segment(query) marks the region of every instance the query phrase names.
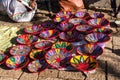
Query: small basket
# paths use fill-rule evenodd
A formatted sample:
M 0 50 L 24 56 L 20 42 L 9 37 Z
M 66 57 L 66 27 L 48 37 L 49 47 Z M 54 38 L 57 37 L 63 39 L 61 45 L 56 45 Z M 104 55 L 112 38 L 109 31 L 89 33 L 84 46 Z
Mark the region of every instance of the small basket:
M 63 48 L 61 49 L 66 49 L 66 50 L 71 52 L 74 48 L 74 47 L 71 43 L 67 42 L 58 42 L 54 44 L 53 43 L 52 48 L 58 49 Z
M 94 18 L 96 19 L 92 19 L 88 20 L 88 24 L 93 26 L 97 28 L 99 27 L 103 27 L 104 26 L 105 27 L 109 25 L 110 23 L 107 19 L 103 18 Z
M 44 41 L 36 42 L 34 45 L 35 48 L 38 49 L 44 50 L 49 49 L 52 45 L 53 43 L 51 41 L 47 40 Z
M 59 31 L 57 30 L 46 30 L 42 31 L 39 35 L 41 38 L 46 39 L 51 39 L 55 38 L 59 35 Z
M 71 65 L 76 69 L 84 72 L 88 72 L 88 73 L 92 71 L 96 70 L 96 69 L 98 66 L 98 62 L 96 61 L 97 60 L 92 57 L 84 55 L 75 55 L 77 56 L 73 56 L 70 60 Z
M 29 72 L 34 73 L 40 72 L 45 70 L 46 68 L 47 70 L 47 66 L 48 66 L 46 62 L 42 60 L 37 60 L 39 59 L 35 60 L 29 63 L 27 67 L 27 70 L 28 68 Z
M 19 44 L 21 44 L 30 45 L 38 40 L 38 37 L 34 35 L 27 34 L 23 34 L 23 35 L 18 36 L 16 40 Z
M 24 68 L 25 67 L 26 67 L 29 62 L 29 59 L 27 57 L 23 56 L 12 56 L 8 58 L 7 58 L 6 62 L 6 66 L 11 69 L 15 69 L 15 70 Z
M 45 59 L 48 64 L 54 68 L 59 69 L 67 66 L 64 65 L 67 65 L 69 62 L 70 57 L 71 59 L 72 54 L 69 52 L 65 50 L 67 49 L 52 49 L 48 51 L 45 56 Z
M 62 31 L 69 31 L 73 29 L 74 29 L 74 24 L 66 22 L 67 21 L 65 21 L 61 22 L 60 24 L 58 24 L 57 28 Z
M 46 51 L 40 50 L 32 50 L 29 55 L 31 59 L 36 60 L 36 59 L 40 59 L 44 58 L 45 52 Z
M 70 20 L 69 18 L 69 23 L 71 23 L 75 25 L 75 26 L 78 25 L 84 25 L 88 24 L 86 20 L 79 18 L 71 18 Z
M 30 34 L 39 34 L 42 29 L 43 28 L 39 25 L 32 25 L 34 26 L 29 26 L 25 28 L 24 27 L 24 32 Z
M 109 41 L 110 40 L 110 36 L 107 35 L 103 33 L 89 33 L 91 34 L 87 34 L 85 37 L 85 40 L 90 43 L 104 43 Z
M 111 35 L 113 32 L 114 31 L 110 28 L 100 27 L 102 28 L 98 28 L 94 29 L 94 32 L 101 33 L 103 33 L 107 35 Z
M 81 55 L 86 55 L 94 57 L 92 58 L 96 58 L 101 55 L 102 55 L 103 51 L 103 48 L 96 44 L 85 44 L 83 45 L 82 45 L 78 47 L 77 48 L 77 53 Z
M 31 51 L 31 47 L 26 45 L 15 45 L 17 46 L 12 46 L 10 50 L 10 54 L 14 56 L 27 56 Z
M 59 38 L 64 41 L 71 42 L 75 42 L 79 40 L 80 34 L 80 33 L 75 30 L 71 30 L 73 31 L 62 32 L 59 34 Z
M 3 53 L 5 52 L 0 52 L 0 65 L 1 65 L 5 62 L 8 57 L 8 56 Z
M 104 14 L 100 13 L 94 13 L 90 15 L 92 19 L 93 18 L 103 18 L 104 16 Z
M 87 34 L 91 32 L 93 32 L 94 28 L 93 26 L 89 25 L 77 25 L 76 28 L 76 30 L 82 33 L 86 33 Z
M 60 12 L 56 14 L 56 16 L 53 20 L 56 22 L 61 22 L 69 19 L 70 17 L 71 19 L 72 13 L 73 12 L 60 11 Z
M 89 17 L 89 13 L 80 11 L 78 12 L 77 13 L 76 11 L 75 16 L 79 18 L 84 18 Z

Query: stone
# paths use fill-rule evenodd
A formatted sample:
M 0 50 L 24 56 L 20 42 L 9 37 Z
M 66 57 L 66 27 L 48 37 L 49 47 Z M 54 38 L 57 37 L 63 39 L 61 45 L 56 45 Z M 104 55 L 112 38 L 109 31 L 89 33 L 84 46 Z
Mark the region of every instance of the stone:
M 8 70 L 0 68 L 0 76 L 12 78 L 19 78 L 20 76 L 23 72 L 20 70 Z
M 98 67 L 94 73 L 89 73 L 86 80 L 105 80 L 105 76 L 106 68 L 105 69 L 106 64 L 104 60 L 97 60 L 98 62 Z
M 116 61 L 112 62 L 114 61 L 110 62 L 111 61 L 107 62 L 107 69 L 108 75 L 114 75 L 118 77 L 120 77 L 120 62 L 118 61 Z
M 111 19 L 112 17 L 110 15 L 110 11 L 109 14 L 105 12 L 101 12 L 103 13 L 105 18 L 107 19 Z
M 114 53 L 109 53 L 111 52 L 107 53 L 103 53 L 99 58 L 99 60 L 108 61 L 109 62 L 120 61 L 120 57 Z
M 39 79 L 37 80 L 62 80 L 64 79 L 55 78 L 51 78 L 43 77 L 39 77 Z
M 107 69 L 108 75 L 107 73 L 108 80 L 120 80 L 120 61 L 119 63 L 120 59 L 119 61 L 110 62 L 109 61 L 107 65 Z
M 19 79 L 20 80 L 37 80 L 38 78 L 38 73 L 28 73 L 24 72 Z
M 112 75 L 108 75 L 108 80 L 120 80 L 120 76 Z
M 77 80 L 77 79 L 80 80 L 84 80 L 85 76 L 82 76 L 84 75 L 80 72 L 67 71 L 60 71 L 59 74 L 59 78 L 69 79 L 70 80 L 74 79 Z
M 113 31 L 112 35 L 113 35 L 117 33 L 117 28 L 116 30 L 115 26 L 111 26 L 111 28 Z
M 45 77 L 56 78 L 58 75 L 58 70 L 52 69 L 47 69 L 44 71 L 40 72 L 39 77 Z
M 6 77 L 0 77 L 0 80 L 18 80 L 18 79 Z
M 120 46 L 120 40 L 119 36 L 113 36 L 113 46 Z
M 95 73 L 91 74 L 88 75 L 87 80 L 105 80 L 105 72 L 101 70 L 97 70 Z

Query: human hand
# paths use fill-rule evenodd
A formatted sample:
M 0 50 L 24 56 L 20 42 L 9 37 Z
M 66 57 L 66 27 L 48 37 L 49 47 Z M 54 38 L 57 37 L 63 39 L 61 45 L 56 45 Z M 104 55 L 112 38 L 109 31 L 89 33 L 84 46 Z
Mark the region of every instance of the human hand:
M 30 4 L 29 2 L 30 8 L 31 6 L 33 10 L 34 9 L 37 3 L 35 2 L 38 0 L 30 0 Z

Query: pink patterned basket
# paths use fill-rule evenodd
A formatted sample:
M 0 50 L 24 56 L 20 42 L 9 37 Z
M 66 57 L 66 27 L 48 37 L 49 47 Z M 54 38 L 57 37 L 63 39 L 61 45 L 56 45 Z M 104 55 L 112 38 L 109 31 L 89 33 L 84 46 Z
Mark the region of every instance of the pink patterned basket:
M 73 56 L 70 60 L 71 65 L 76 69 L 84 72 L 90 72 L 96 70 L 96 69 L 98 66 L 98 62 L 96 61 L 97 60 L 92 57 L 84 55 L 75 55 L 77 56 Z
M 34 26 L 29 26 L 25 28 L 24 27 L 24 32 L 28 33 L 29 34 L 39 34 L 42 29 L 43 28 L 39 25 L 32 25 Z
M 70 20 L 69 18 L 69 23 L 71 23 L 75 25 L 75 26 L 78 25 L 84 25 L 88 24 L 86 20 L 79 18 L 71 18 Z
M 103 48 L 96 44 L 84 44 L 78 47 L 77 48 L 77 53 L 81 55 L 86 55 L 94 57 L 92 58 L 96 58 L 101 55 L 102 55 L 103 51 Z
M 67 49 L 52 49 L 48 51 L 45 56 L 45 59 L 48 64 L 54 68 L 59 69 L 65 67 L 66 67 L 67 63 L 69 63 L 69 58 L 73 55 L 69 52 L 65 50 Z
M 0 52 L 0 65 L 4 63 L 8 57 L 8 56 L 3 53 L 5 52 Z
M 94 13 L 90 15 L 92 18 L 103 18 L 104 16 L 104 14 L 100 13 Z
M 23 44 L 30 45 L 38 40 L 38 37 L 34 35 L 27 34 L 23 34 L 19 36 L 18 36 L 16 40 L 19 44 Z
M 107 19 L 103 18 L 96 18 L 94 19 L 90 19 L 88 22 L 88 24 L 98 28 L 99 27 L 104 27 L 109 25 L 110 23 Z
M 59 38 L 64 41 L 71 42 L 75 42 L 79 40 L 81 38 L 78 38 L 82 36 L 80 36 L 81 34 L 75 30 L 71 30 L 73 31 L 62 32 L 59 34 Z
M 6 66 L 11 69 L 15 69 L 15 70 L 24 68 L 25 67 L 26 67 L 29 62 L 29 59 L 27 57 L 23 56 L 12 56 L 8 58 L 7 58 L 6 62 Z
M 53 43 L 51 41 L 47 40 L 44 41 L 36 42 L 34 45 L 35 48 L 38 49 L 45 50 L 51 48 L 51 47 Z
M 12 46 L 9 52 L 10 52 L 11 55 L 16 56 L 27 56 L 31 51 L 32 50 L 30 46 L 24 45 L 15 45 L 17 46 Z
M 48 66 L 46 62 L 42 60 L 37 60 L 39 59 L 32 61 L 28 64 L 27 68 L 29 72 L 34 73 L 43 71 L 48 68 L 46 67 Z
M 56 22 L 61 22 L 69 19 L 70 17 L 71 19 L 72 13 L 72 12 L 67 11 L 69 12 L 64 11 L 60 11 L 60 12 L 56 14 L 56 16 L 53 20 Z
M 37 50 L 35 49 L 31 51 L 29 55 L 30 58 L 34 60 L 39 59 L 40 59 L 44 58 L 45 52 L 44 50 Z
M 77 25 L 76 28 L 77 31 L 84 33 L 88 33 L 93 32 L 94 28 L 93 26 L 89 25 Z
M 59 35 L 59 31 L 57 30 L 46 30 L 42 31 L 39 35 L 41 38 L 46 39 L 51 39 L 55 38 Z
M 60 24 L 58 24 L 57 28 L 62 31 L 69 31 L 73 29 L 74 29 L 74 24 L 66 22 L 67 21 L 65 21 L 61 22 Z

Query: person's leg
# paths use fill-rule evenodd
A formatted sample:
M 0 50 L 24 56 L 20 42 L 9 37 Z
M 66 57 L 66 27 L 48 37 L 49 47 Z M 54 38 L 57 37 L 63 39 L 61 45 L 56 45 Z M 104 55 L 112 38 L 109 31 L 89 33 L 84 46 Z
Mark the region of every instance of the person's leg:
M 116 0 L 110 0 L 111 2 L 111 8 L 113 9 L 114 17 L 116 17 Z

